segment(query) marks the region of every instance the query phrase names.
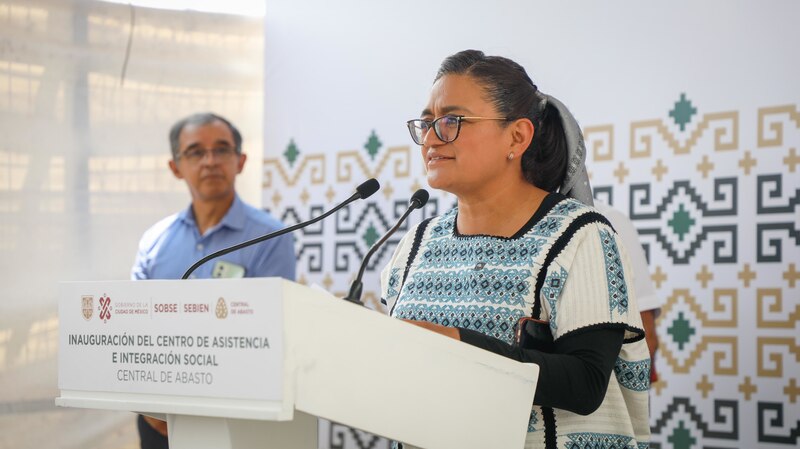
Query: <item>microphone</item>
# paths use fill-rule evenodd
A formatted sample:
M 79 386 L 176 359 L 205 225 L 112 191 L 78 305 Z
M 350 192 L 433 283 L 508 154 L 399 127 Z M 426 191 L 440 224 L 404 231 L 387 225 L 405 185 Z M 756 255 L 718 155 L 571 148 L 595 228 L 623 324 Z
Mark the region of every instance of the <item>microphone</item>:
M 356 192 L 350 197 L 330 210 L 312 219 L 273 232 L 215 252 L 204 257 L 192 265 L 184 274 L 181 279 L 186 279 L 201 265 L 210 260 L 248 246 L 271 239 L 307 226 L 317 222 L 323 219 L 344 207 L 354 201 L 360 199 L 366 199 L 380 189 L 380 183 L 375 179 L 371 178 L 361 184 L 356 188 Z
M 344 299 L 357 304 L 363 305 L 360 299 L 363 291 L 363 285 L 362 280 L 366 266 L 370 258 L 373 254 L 401 225 L 412 211 L 423 207 L 427 202 L 429 198 L 429 193 L 424 189 L 418 189 L 412 196 L 409 202 L 409 206 L 394 226 L 378 241 L 370 248 L 362 261 L 358 274 L 352 284 L 349 293 Z

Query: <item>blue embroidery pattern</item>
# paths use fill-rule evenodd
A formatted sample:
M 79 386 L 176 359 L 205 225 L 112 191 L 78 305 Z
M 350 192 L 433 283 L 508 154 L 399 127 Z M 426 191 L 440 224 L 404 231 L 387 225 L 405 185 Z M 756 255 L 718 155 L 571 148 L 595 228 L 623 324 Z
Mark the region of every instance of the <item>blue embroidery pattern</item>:
M 530 433 L 538 431 L 535 427 L 535 426 L 538 422 L 538 416 L 536 412 L 535 408 L 531 410 L 531 412 L 527 432 Z
M 639 361 L 628 361 L 618 358 L 614 367 L 614 372 L 618 382 L 623 387 L 635 391 L 648 391 L 650 383 L 650 376 L 651 360 L 647 359 Z
M 563 217 L 559 217 L 549 216 L 541 220 L 535 225 L 534 225 L 532 230 L 535 235 L 540 235 L 546 237 L 548 237 L 560 230 L 563 221 Z
M 401 268 L 392 268 L 390 276 L 388 281 L 387 300 L 390 300 L 396 297 L 400 292 L 396 289 L 399 287 L 400 279 L 399 273 Z
M 584 433 L 573 433 L 565 435 L 569 441 L 563 446 L 569 449 L 639 449 L 632 444 L 633 437 L 621 435 L 588 432 Z
M 586 206 L 576 200 L 569 199 L 560 202 L 551 209 L 551 214 L 558 215 L 571 215 L 577 210 Z
M 452 236 L 457 211 L 453 209 L 445 214 L 431 226 L 431 236 L 421 253 L 419 269 L 433 269 L 471 267 L 479 263 L 490 265 L 509 267 L 530 267 L 544 250 L 544 246 L 549 242 L 547 238 L 536 238 L 534 234 L 529 232 L 526 236 L 515 239 L 502 239 L 489 236 L 473 236 L 453 239 L 447 238 Z
M 557 267 L 559 271 L 553 271 L 549 273 L 545 280 L 540 293 L 542 298 L 548 301 L 550 309 L 549 322 L 552 333 L 555 334 L 557 330 L 557 324 L 556 320 L 557 316 L 557 301 L 560 295 L 569 273 L 561 266 Z
M 440 219 L 435 222 L 431 228 L 431 238 L 435 239 L 452 235 L 453 231 L 455 216 L 456 218 L 457 210 L 455 208 L 448 211 L 440 217 Z
M 604 254 L 609 297 L 609 301 L 610 313 L 612 317 L 615 310 L 620 314 L 626 314 L 628 306 L 628 298 L 627 287 L 623 273 L 622 264 L 618 249 L 612 233 L 607 230 L 601 229 L 600 233 Z
M 525 307 L 525 298 L 530 292 L 530 285 L 531 271 L 520 269 L 491 269 L 486 268 L 478 270 L 469 269 L 454 271 L 423 271 L 414 273 L 406 283 L 403 291 L 404 299 L 412 301 L 416 300 L 434 302 L 462 302 L 467 298 L 498 304 L 521 307 Z
M 431 304 L 425 305 L 409 303 L 404 296 L 402 301 L 395 308 L 393 316 L 402 319 L 425 321 L 446 326 L 459 327 L 474 330 L 485 335 L 492 336 L 512 345 L 514 338 L 514 327 L 517 322 L 524 314 L 524 309 L 513 309 L 505 307 L 470 305 Z
M 433 269 L 467 267 L 473 266 L 478 262 L 483 262 L 488 265 L 530 267 L 542 252 L 547 239 L 523 238 L 511 240 L 502 240 L 490 237 L 473 237 L 469 240 L 451 239 L 430 240 L 421 254 L 420 269 Z

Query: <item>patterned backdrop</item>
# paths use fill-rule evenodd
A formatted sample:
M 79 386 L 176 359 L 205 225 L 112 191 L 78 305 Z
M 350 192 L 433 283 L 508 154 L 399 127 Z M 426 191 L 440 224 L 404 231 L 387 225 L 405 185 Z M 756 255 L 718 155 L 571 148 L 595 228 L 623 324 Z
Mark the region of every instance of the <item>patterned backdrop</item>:
M 662 380 L 653 386 L 651 412 L 653 447 L 714 448 L 796 447 L 800 442 L 800 381 L 800 344 L 797 337 L 800 320 L 800 178 L 797 173 L 800 162 L 800 112 L 797 105 L 765 105 L 755 110 L 706 111 L 703 104 L 694 104 L 690 93 L 682 93 L 664 107 L 661 117 L 644 117 L 629 122 L 585 126 L 589 169 L 596 196 L 629 214 L 638 229 L 649 260 L 653 280 L 664 303 L 657 325 L 661 346 L 656 363 Z M 344 296 L 365 252 L 403 213 L 413 191 L 427 185 L 418 147 L 396 142 L 387 146 L 375 130 L 365 130 L 362 140 L 333 154 L 305 147 L 300 137 L 289 139 L 281 156 L 264 160 L 264 204 L 288 224 L 311 218 L 352 193 L 356 184 L 375 176 L 383 188 L 369 200 L 357 202 L 332 217 L 295 234 L 299 261 L 298 276 L 301 283 L 320 285 L 340 296 Z M 378 310 L 378 275 L 402 234 L 414 223 L 453 207 L 454 197 L 434 190 L 426 208 L 411 215 L 408 223 L 371 259 L 365 278 L 364 303 Z M 335 424 L 321 423 L 321 448 L 385 448 L 387 441 Z
M 688 94 L 681 94 L 662 117 L 635 121 L 628 124 L 585 127 L 595 193 L 629 214 L 637 228 L 648 256 L 653 281 L 665 303 L 656 324 L 661 343 L 656 362 L 662 381 L 655 384 L 651 412 L 654 447 L 691 448 L 797 447 L 800 430 L 800 410 L 798 406 L 800 359 L 797 331 L 800 320 L 800 271 L 800 219 L 800 177 L 797 173 L 800 118 L 796 105 L 767 106 L 755 110 L 703 111 L 703 105 L 695 105 Z

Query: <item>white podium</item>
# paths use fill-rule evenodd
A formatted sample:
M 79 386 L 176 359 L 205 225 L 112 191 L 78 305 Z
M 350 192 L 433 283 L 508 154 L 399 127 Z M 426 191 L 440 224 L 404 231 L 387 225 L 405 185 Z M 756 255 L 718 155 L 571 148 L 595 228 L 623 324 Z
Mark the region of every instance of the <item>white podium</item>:
M 59 397 L 55 400 L 59 406 L 133 411 L 167 419 L 171 448 L 317 448 L 317 416 L 421 448 L 522 448 L 539 369 L 535 365 L 519 363 L 336 298 L 327 293 L 277 278 L 260 279 L 87 282 L 61 284 L 59 303 Z

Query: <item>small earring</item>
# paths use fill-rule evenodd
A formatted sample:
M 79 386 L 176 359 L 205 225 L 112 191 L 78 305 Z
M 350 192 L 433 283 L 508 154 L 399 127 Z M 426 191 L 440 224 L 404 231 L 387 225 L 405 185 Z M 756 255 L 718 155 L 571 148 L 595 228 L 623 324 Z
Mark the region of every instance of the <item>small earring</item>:
M 514 153 L 512 152 L 510 152 L 507 157 L 507 158 L 509 161 L 513 159 L 514 157 Z

